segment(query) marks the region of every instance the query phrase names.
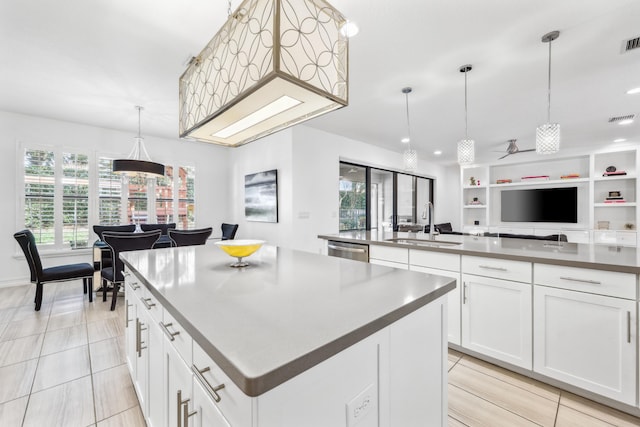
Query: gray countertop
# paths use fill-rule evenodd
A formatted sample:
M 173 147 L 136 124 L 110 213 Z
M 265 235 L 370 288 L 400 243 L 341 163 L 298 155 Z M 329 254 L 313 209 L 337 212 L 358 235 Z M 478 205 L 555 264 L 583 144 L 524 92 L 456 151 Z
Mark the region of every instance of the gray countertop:
M 286 249 L 266 246 L 246 259 L 251 266 L 239 269 L 228 267 L 235 260 L 213 245 L 126 252 L 121 255 L 125 263 L 159 301 L 181 324 L 244 393 L 250 396 L 260 395 L 445 294 L 456 287 L 453 279 Z
M 520 260 L 540 263 L 632 273 L 640 273 L 640 252 L 636 248 L 615 246 L 559 242 L 525 239 L 443 234 L 435 237 L 437 241 L 461 243 L 459 245 L 445 246 L 426 246 L 417 241 L 412 244 L 395 242 L 388 239 L 406 238 L 411 239 L 427 240 L 428 236 L 423 233 L 362 231 L 350 231 L 337 234 L 319 235 L 321 239 L 355 243 L 381 245 L 431 251 L 505 259 Z

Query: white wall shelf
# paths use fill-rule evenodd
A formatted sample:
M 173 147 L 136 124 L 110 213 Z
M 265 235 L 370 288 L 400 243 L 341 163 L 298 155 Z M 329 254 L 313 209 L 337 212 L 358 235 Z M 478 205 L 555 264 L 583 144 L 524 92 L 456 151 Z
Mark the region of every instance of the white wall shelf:
M 639 182 L 637 178 L 640 152 L 638 148 L 633 147 L 612 151 L 605 151 L 563 158 L 547 158 L 525 163 L 504 163 L 488 165 L 461 166 L 460 182 L 461 188 L 461 229 L 465 231 L 471 228 L 495 229 L 508 229 L 514 234 L 523 234 L 539 228 L 548 234 L 555 232 L 566 234 L 570 240 L 583 243 L 614 244 L 636 246 L 636 228 L 640 223 L 640 210 L 637 206 L 640 192 Z M 578 188 L 578 220 L 576 224 L 552 223 L 522 223 L 502 222 L 500 213 L 501 190 L 516 188 L 545 188 L 574 186 Z M 614 192 L 619 192 L 626 202 L 622 203 L 603 203 Z M 619 171 L 625 171 L 628 175 L 612 176 L 601 176 L 612 165 Z M 536 176 L 548 175 L 550 179 L 542 180 L 520 181 L 522 176 Z M 599 224 L 607 223 L 611 231 L 597 230 Z M 482 182 L 481 186 L 470 185 L 471 177 Z M 578 174 L 578 178 L 561 179 L 561 175 Z M 512 179 L 512 183 L 496 184 L 499 179 Z M 469 204 L 476 197 L 483 205 Z
M 569 179 L 549 180 L 544 180 L 522 181 L 509 183 L 499 184 L 490 184 L 490 188 L 501 187 L 531 186 L 552 185 L 565 185 L 569 186 L 575 183 L 589 182 L 589 178 L 573 178 Z

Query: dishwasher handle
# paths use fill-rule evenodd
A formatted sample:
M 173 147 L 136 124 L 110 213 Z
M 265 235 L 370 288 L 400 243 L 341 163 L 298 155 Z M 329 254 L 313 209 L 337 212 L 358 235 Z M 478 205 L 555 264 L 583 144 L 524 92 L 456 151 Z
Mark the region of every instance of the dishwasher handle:
M 352 253 L 365 253 L 368 251 L 365 249 L 359 248 L 355 248 L 339 246 L 328 244 L 327 248 L 334 250 L 335 250 Z

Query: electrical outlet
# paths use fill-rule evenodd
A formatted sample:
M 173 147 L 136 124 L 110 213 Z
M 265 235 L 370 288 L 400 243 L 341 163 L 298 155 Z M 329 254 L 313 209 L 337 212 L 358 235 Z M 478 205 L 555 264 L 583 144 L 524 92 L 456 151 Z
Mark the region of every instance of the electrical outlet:
M 353 427 L 359 424 L 362 420 L 366 419 L 368 414 L 372 412 L 377 412 L 377 391 L 374 384 L 370 384 L 360 393 L 349 402 L 346 405 L 347 427 Z

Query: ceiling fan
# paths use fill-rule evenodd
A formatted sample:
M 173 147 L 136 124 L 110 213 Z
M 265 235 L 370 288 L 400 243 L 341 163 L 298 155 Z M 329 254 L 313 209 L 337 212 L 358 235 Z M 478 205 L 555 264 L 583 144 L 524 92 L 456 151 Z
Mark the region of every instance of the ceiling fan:
M 527 152 L 535 151 L 535 149 L 530 149 L 520 150 L 516 143 L 517 139 L 512 139 L 508 140 L 508 146 L 506 150 L 507 154 L 506 154 L 501 157 L 497 159 L 500 160 L 510 155 Z

